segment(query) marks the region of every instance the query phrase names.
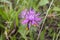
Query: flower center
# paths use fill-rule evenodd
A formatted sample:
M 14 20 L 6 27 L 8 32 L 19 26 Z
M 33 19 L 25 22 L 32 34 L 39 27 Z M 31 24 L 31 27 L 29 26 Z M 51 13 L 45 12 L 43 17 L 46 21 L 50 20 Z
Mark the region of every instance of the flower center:
M 29 20 L 34 20 L 34 15 L 30 15 L 29 18 Z

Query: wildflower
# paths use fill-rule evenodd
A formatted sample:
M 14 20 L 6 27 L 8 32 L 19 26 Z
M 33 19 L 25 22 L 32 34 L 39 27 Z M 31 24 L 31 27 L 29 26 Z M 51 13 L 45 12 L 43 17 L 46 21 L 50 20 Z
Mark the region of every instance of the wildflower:
M 24 20 L 23 19 L 22 24 L 28 24 L 26 25 L 30 28 L 31 25 L 35 26 L 39 25 L 39 23 L 41 20 L 42 19 L 38 16 L 41 14 L 37 13 L 36 12 L 36 11 L 31 8 L 29 9 L 31 10 L 28 10 L 26 9 L 21 12 L 21 16 Z

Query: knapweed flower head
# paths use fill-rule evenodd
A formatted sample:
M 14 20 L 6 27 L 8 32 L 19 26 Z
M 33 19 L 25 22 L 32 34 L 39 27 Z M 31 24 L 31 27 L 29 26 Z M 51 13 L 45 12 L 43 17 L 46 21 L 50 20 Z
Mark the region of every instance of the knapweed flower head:
M 42 19 L 38 16 L 40 15 L 38 11 L 38 13 L 34 10 L 31 8 L 28 10 L 26 9 L 21 12 L 21 16 L 24 20 L 23 19 L 22 24 L 27 24 L 30 29 L 31 24 L 32 25 L 34 26 L 35 24 L 36 26 L 40 24 L 39 23 L 41 20 Z

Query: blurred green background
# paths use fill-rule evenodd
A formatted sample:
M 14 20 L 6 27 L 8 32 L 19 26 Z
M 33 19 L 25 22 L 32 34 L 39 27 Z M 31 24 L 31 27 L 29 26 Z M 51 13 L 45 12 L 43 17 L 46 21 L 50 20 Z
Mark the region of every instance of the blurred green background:
M 0 0 L 0 40 L 60 40 L 60 0 Z M 28 8 L 32 8 L 36 11 L 42 13 L 40 15 L 42 19 L 42 21 L 39 26 L 39 28 L 37 27 L 33 27 L 33 26 L 28 30 L 26 30 L 26 24 L 25 26 L 20 23 L 21 18 L 20 20 L 19 17 L 19 15 L 23 9 L 26 9 L 24 8 L 30 9 Z M 39 32 L 40 32 L 40 33 L 39 34 Z

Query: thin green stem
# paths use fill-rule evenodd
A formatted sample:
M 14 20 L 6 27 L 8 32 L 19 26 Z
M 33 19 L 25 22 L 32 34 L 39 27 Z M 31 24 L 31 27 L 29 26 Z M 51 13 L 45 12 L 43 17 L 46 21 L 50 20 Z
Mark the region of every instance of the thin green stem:
M 34 40 L 33 36 L 33 32 L 31 26 L 30 28 L 30 40 Z
M 56 39 L 55 38 L 55 34 L 54 32 L 53 39 L 52 40 Z
M 46 15 L 43 21 L 41 28 L 41 30 L 39 30 L 39 33 L 37 39 L 38 40 L 40 36 L 40 34 L 43 28 L 43 26 L 47 17 L 48 13 L 50 10 L 54 0 L 52 0 L 48 9 L 46 13 Z
M 56 40 L 58 40 L 58 39 L 60 32 L 59 30 L 59 33 L 57 35 Z

